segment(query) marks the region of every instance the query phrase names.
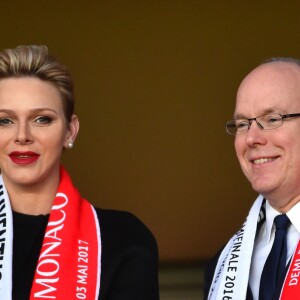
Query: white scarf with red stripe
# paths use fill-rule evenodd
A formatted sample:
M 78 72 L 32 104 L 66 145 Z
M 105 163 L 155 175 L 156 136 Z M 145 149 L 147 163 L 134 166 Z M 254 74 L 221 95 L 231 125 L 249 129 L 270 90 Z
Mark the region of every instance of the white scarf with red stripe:
M 101 243 L 99 223 L 95 210 L 89 202 L 82 198 L 72 183 L 70 178 L 65 170 L 61 168 L 61 179 L 51 211 L 45 234 L 41 251 L 37 265 L 31 291 L 30 300 L 35 299 L 98 299 L 100 288 L 101 260 Z M 2 176 L 0 176 L 0 299 L 12 300 L 12 257 L 13 227 L 11 207 L 8 194 L 3 181 Z
M 251 260 L 257 228 L 257 224 L 264 219 L 264 214 L 262 211 L 263 196 L 259 196 L 254 203 L 249 213 L 247 218 L 242 227 L 231 239 L 224 248 L 219 258 L 215 271 L 208 297 L 208 300 L 237 300 L 246 299 Z M 300 300 L 300 242 L 299 240 L 292 259 L 281 291 L 280 300 Z
M 263 197 L 259 196 L 254 203 L 246 220 L 239 231 L 232 237 L 223 250 L 219 258 L 215 271 L 208 297 L 208 300 L 218 300 L 222 299 L 227 300 L 231 299 L 236 300 L 246 299 L 251 259 L 254 244 L 255 236 L 263 199 Z

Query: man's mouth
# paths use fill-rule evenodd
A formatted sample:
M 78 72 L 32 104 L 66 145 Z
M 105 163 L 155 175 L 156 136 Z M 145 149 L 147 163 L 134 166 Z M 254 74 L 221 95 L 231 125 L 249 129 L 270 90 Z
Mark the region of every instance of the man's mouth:
M 276 158 L 277 157 L 274 157 L 270 158 L 260 158 L 252 160 L 252 163 L 255 164 L 262 164 L 270 162 L 275 160 Z

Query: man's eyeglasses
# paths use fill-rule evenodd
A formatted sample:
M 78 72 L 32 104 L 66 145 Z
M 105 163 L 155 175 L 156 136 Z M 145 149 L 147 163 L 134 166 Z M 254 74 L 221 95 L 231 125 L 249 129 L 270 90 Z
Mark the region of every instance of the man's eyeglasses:
M 279 127 L 283 125 L 284 120 L 290 118 L 299 117 L 300 113 L 288 114 L 270 113 L 271 114 L 267 114 L 254 118 L 246 119 L 238 119 L 227 121 L 225 124 L 226 130 L 229 134 L 234 135 L 244 134 L 244 133 L 248 132 L 253 121 L 255 121 L 260 129 L 265 130 L 271 130 Z

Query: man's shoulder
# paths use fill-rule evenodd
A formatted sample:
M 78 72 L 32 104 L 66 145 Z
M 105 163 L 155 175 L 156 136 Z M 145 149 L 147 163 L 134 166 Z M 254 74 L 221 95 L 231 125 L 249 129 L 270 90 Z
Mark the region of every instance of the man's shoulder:
M 212 282 L 216 267 L 217 264 L 220 256 L 222 252 L 224 247 L 222 247 L 207 263 L 206 268 L 205 266 L 204 281 L 204 299 L 207 299 L 210 287 Z

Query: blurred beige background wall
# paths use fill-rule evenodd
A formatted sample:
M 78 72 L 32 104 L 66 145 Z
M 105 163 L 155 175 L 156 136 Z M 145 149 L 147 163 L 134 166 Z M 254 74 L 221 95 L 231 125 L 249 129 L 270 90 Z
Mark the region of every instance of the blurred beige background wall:
M 0 48 L 14 47 L 19 44 L 46 44 L 71 70 L 75 83 L 77 112 L 81 121 L 80 133 L 74 149 L 64 154 L 64 162 L 82 194 L 98 207 L 129 210 L 143 220 L 156 236 L 162 261 L 182 261 L 203 260 L 210 256 L 238 229 L 256 196 L 242 175 L 235 157 L 232 137 L 226 135 L 223 123 L 233 115 L 236 88 L 244 75 L 263 59 L 272 56 L 287 56 L 300 57 L 300 1 L 201 1 L 121 1 L 30 0 L 1 2 L 0 35 Z

